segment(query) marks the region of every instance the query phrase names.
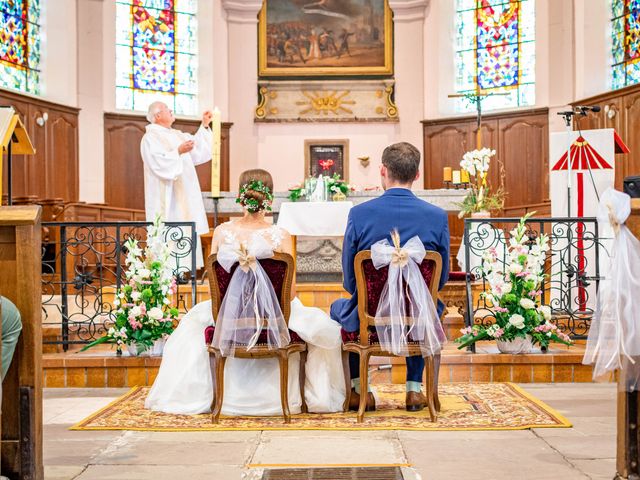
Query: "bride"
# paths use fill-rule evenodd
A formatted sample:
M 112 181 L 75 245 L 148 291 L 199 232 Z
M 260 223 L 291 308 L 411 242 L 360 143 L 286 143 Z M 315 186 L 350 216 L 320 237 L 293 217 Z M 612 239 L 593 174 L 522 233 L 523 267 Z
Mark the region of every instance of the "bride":
M 184 317 L 166 343 L 158 375 L 145 401 L 145 407 L 152 410 L 177 414 L 195 414 L 209 412 L 213 398 L 213 384 L 208 353 L 204 338 L 205 327 L 214 325 L 210 300 L 194 306 Z M 309 411 L 318 413 L 341 411 L 345 396 L 345 388 L 342 363 L 340 326 L 320 309 L 305 306 L 296 298 L 293 286 L 289 327 L 308 343 L 308 352 L 305 368 L 305 398 Z M 260 359 L 244 359 L 229 357 L 225 364 L 223 415 L 281 415 L 278 359 L 274 358 Z M 222 245 L 230 246 L 242 243 L 249 245 L 255 240 L 266 241 L 274 251 L 293 254 L 292 238 L 288 232 L 266 221 L 265 212 L 269 202 L 264 192 L 244 189 L 253 182 L 260 181 L 273 192 L 273 179 L 266 170 L 256 169 L 243 172 L 240 177 L 240 190 L 246 190 L 240 200 L 245 212 L 242 218 L 225 223 L 215 229 L 212 242 L 212 253 L 216 253 Z M 301 401 L 299 385 L 299 353 L 290 356 L 289 371 L 289 406 L 292 414 L 301 412 Z

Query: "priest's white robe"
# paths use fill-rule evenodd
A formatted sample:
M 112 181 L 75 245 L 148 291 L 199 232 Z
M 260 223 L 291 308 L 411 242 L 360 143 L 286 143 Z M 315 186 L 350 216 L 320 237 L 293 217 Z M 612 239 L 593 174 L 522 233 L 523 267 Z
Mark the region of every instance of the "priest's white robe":
M 154 221 L 158 213 L 165 222 L 195 222 L 198 239 L 197 254 L 197 269 L 204 265 L 199 236 L 209 232 L 209 228 L 200 187 L 195 166 L 211 160 L 212 144 L 212 131 L 201 126 L 194 136 L 189 134 L 155 124 L 148 124 L 141 143 L 141 153 L 144 164 L 145 209 L 147 221 Z M 181 155 L 178 151 L 179 145 L 190 140 L 194 141 L 194 148 L 189 152 Z M 180 264 L 189 268 L 190 264 L 183 259 Z

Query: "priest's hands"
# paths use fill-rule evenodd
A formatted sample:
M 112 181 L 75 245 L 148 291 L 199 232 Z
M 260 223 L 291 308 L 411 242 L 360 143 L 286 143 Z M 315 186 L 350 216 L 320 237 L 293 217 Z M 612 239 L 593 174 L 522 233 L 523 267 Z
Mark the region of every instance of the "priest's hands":
M 208 110 L 203 113 L 202 119 L 202 123 L 205 128 L 208 128 L 213 119 L 213 115 L 212 111 Z
M 193 150 L 194 146 L 194 141 L 190 140 L 179 145 L 178 150 L 178 151 L 180 155 L 191 152 Z

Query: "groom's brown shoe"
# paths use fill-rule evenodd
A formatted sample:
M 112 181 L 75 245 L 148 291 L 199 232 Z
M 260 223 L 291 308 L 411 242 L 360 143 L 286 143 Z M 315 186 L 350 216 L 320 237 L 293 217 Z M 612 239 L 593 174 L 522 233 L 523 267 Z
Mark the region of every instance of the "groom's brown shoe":
M 420 392 L 408 391 L 406 394 L 406 410 L 412 412 L 420 411 L 424 409 L 427 402 L 426 397 Z
M 349 402 L 349 411 L 358 411 L 360 402 L 360 395 L 352 387 Z M 372 392 L 367 392 L 367 396 L 366 409 L 365 411 L 375 411 L 376 409 L 375 399 Z

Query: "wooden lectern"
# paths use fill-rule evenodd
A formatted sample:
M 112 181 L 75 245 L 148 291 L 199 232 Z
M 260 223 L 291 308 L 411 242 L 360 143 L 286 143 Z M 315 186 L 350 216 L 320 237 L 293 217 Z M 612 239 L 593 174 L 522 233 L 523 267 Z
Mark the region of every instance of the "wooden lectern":
M 639 454 L 640 450 L 640 391 L 628 392 L 624 385 L 618 385 L 617 418 L 617 478 L 624 479 L 636 479 L 640 478 Z M 640 239 L 640 198 L 631 198 L 631 214 L 626 223 L 628 227 L 636 237 Z M 619 375 L 619 382 L 623 382 L 624 375 Z M 640 317 L 640 312 L 635 313 Z
M 7 183 L 8 205 L 12 205 L 12 154 L 27 155 L 32 155 L 36 153 L 24 125 L 17 114 L 12 107 L 0 107 L 0 192 L 0 199 L 2 198 L 3 172 L 3 157 L 6 152 L 7 158 Z
M 13 302 L 20 311 L 23 327 L 11 366 L 2 384 L 1 427 L 1 457 L 0 472 L 12 480 L 22 479 L 37 480 L 43 479 L 42 426 L 42 339 L 41 324 L 42 320 L 41 299 L 41 207 L 36 205 L 0 207 L 0 294 Z

